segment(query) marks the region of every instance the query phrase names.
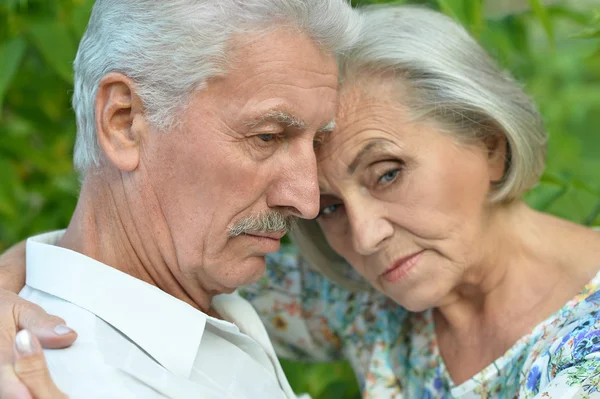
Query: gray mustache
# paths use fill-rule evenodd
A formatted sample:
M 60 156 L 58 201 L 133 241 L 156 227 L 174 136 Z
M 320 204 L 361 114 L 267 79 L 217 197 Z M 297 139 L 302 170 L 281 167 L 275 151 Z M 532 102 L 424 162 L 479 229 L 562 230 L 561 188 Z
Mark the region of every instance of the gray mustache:
M 264 233 L 275 233 L 284 232 L 286 233 L 293 228 L 296 223 L 297 218 L 293 216 L 284 216 L 282 213 L 275 211 L 256 215 L 252 215 L 240 220 L 234 225 L 229 227 L 229 237 L 236 237 L 243 234 Z

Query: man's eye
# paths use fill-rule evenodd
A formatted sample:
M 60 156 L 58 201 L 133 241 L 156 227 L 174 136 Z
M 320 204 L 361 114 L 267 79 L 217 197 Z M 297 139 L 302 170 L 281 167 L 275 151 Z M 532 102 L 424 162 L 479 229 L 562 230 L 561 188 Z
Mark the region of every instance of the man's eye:
M 261 134 L 257 136 L 263 141 L 266 142 L 268 142 L 275 138 L 275 135 L 273 134 Z
M 384 183 L 382 184 L 389 183 L 395 180 L 400 172 L 400 169 L 394 169 L 389 171 L 384 174 L 378 179 L 378 183 Z

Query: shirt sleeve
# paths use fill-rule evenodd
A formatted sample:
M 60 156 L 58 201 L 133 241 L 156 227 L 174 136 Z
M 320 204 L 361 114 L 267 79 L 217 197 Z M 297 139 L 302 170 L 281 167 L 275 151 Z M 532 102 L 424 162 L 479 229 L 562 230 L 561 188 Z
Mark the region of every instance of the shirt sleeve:
M 312 270 L 308 264 L 297 252 L 293 245 L 282 246 L 280 251 L 274 254 L 269 254 L 266 259 L 266 273 L 259 281 L 252 285 L 238 288 L 238 292 L 255 307 L 267 329 L 278 356 L 294 360 L 307 361 L 328 361 L 337 360 L 342 357 L 342 345 L 331 319 L 332 305 L 351 294 L 339 287 L 336 293 L 337 298 L 331 298 L 330 282 L 323 276 Z

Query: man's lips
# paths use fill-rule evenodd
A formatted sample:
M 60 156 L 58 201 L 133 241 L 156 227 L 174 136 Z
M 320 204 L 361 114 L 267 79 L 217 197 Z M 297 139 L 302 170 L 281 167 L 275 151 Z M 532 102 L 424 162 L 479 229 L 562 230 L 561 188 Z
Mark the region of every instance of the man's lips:
M 261 238 L 266 238 L 274 240 L 279 240 L 285 236 L 286 232 L 265 233 L 263 232 L 254 232 L 252 233 L 246 233 L 245 235 Z
M 420 256 L 425 250 L 421 250 L 410 255 L 404 257 L 397 260 L 387 269 L 380 275 L 383 279 L 389 282 L 397 281 L 406 275 L 411 268 L 417 263 L 420 257 Z

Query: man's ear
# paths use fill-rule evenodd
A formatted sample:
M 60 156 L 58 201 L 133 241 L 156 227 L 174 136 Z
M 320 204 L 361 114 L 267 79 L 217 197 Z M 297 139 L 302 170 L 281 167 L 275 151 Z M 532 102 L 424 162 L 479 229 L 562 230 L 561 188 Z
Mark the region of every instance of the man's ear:
M 505 135 L 501 133 L 497 133 L 489 136 L 484 141 L 487 152 L 490 182 L 499 182 L 504 176 L 506 171 L 508 151 L 507 142 Z
M 125 75 L 118 73 L 108 73 L 100 81 L 96 97 L 95 108 L 97 138 L 107 160 L 121 171 L 130 172 L 136 169 L 139 165 L 141 140 L 146 133 L 147 127 L 145 122 L 142 101 L 136 93 L 133 81 Z

